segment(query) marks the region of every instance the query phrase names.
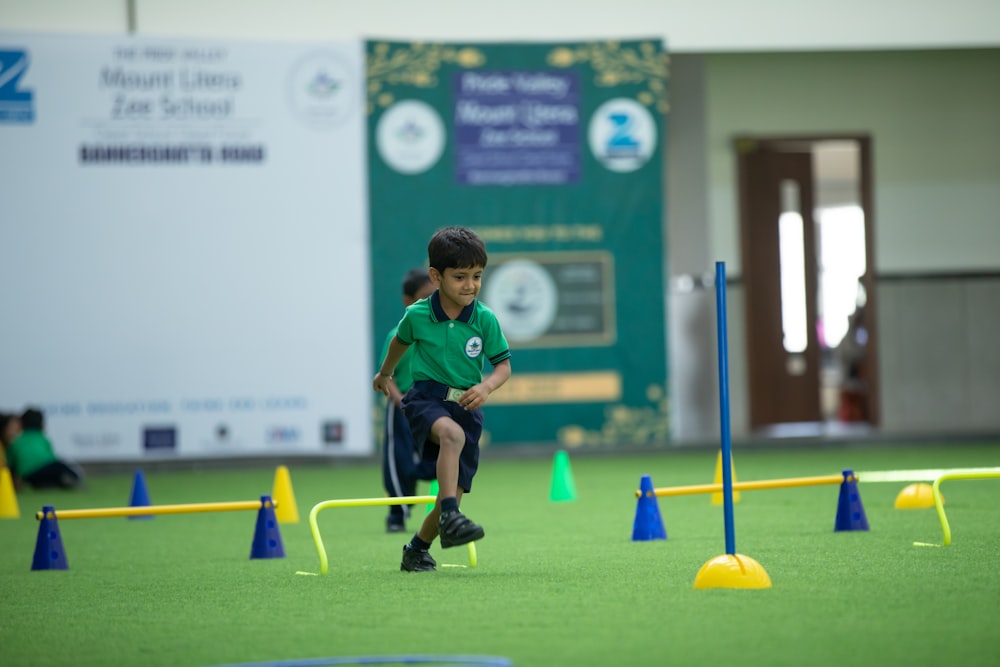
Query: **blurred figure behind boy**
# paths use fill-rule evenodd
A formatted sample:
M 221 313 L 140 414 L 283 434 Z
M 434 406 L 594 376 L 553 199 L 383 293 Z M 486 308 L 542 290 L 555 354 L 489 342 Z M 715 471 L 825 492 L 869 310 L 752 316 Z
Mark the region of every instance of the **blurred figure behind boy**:
M 7 450 L 12 443 L 22 431 L 20 418 L 17 414 L 0 413 L 0 466 L 7 467 L 7 458 L 6 454 Z
M 424 462 L 415 444 L 406 418 L 400 406 L 403 395 L 411 388 L 413 381 L 409 368 L 409 355 L 404 355 L 388 385 L 388 398 L 386 408 L 382 458 L 383 485 L 389 497 L 415 496 L 417 480 L 436 480 L 436 465 L 432 462 Z M 407 272 L 402 282 L 402 303 L 405 308 L 431 295 L 435 290 L 426 268 L 413 268 Z M 391 505 L 386 520 L 386 531 L 391 533 L 406 531 L 405 520 L 409 515 L 410 505 Z M 383 351 L 383 359 L 396 330 L 394 326 L 387 336 Z
M 22 432 L 8 445 L 7 458 L 16 490 L 20 490 L 24 482 L 36 489 L 54 488 L 77 489 L 82 483 L 82 471 L 58 459 L 48 438 L 44 433 L 44 416 L 40 410 L 33 408 L 27 408 L 20 418 Z

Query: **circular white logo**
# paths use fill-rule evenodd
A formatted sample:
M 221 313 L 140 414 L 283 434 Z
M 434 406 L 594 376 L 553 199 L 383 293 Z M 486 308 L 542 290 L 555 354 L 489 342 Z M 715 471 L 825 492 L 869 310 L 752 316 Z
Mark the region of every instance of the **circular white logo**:
M 288 78 L 288 95 L 289 103 L 294 113 L 307 123 L 324 129 L 337 125 L 351 114 L 357 106 L 358 84 L 357 78 L 353 71 L 337 54 L 327 52 L 311 53 L 296 62 Z
M 508 339 L 522 341 L 534 339 L 546 332 L 554 321 L 558 305 L 558 289 L 551 275 L 538 263 L 527 260 L 513 260 L 500 265 L 490 276 L 484 300 L 496 314 Z
M 465 347 L 465 352 L 468 357 L 473 358 L 477 357 L 482 353 L 483 345 L 482 339 L 476 335 L 467 340 Z
M 376 130 L 376 143 L 378 151 L 383 160 L 393 169 L 403 174 L 419 174 L 431 168 L 441 157 L 445 144 L 445 131 L 444 124 L 439 115 L 431 106 L 419 100 L 404 100 L 395 104 L 386 111 L 379 120 Z
M 588 136 L 591 150 L 595 157 L 609 170 L 619 172 L 630 172 L 640 168 L 646 163 L 654 151 L 657 141 L 657 129 L 652 116 L 644 106 L 634 100 L 626 98 L 615 98 L 604 103 L 595 111 L 590 121 Z

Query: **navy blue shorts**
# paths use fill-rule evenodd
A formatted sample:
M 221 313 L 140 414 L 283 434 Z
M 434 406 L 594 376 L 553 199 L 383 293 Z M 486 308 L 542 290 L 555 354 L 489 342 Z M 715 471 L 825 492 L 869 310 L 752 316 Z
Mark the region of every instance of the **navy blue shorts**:
M 459 462 L 458 486 L 467 493 L 471 491 L 472 480 L 478 470 L 479 450 L 479 441 L 482 433 L 483 417 L 481 410 L 467 410 L 455 402 L 446 400 L 421 389 L 421 385 L 427 387 L 423 382 L 417 382 L 402 399 L 401 406 L 407 418 L 414 442 L 423 461 L 437 461 L 440 449 L 439 445 L 430 440 L 431 428 L 440 417 L 450 417 L 463 428 L 466 438 Z

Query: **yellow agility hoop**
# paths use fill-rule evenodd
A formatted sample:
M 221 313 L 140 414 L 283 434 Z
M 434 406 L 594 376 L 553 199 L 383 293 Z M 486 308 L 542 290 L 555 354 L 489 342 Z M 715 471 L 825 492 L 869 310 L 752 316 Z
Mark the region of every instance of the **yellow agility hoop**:
M 940 486 L 943 481 L 948 480 L 1000 478 L 1000 471 L 992 470 L 981 470 L 977 471 L 956 472 L 941 474 L 933 481 L 932 492 L 937 513 L 941 525 L 943 536 L 943 545 L 936 545 L 920 542 L 914 542 L 914 546 L 947 546 L 951 544 L 952 539 L 950 525 L 943 506 L 943 499 L 940 492 Z
M 320 561 L 320 574 L 324 575 L 328 574 L 329 567 L 328 558 L 318 525 L 317 516 L 321 510 L 334 508 L 404 505 L 433 504 L 436 500 L 436 496 L 428 495 L 424 496 L 390 497 L 345 499 L 338 499 L 322 501 L 314 506 L 310 511 L 309 520 L 311 531 Z M 468 542 L 469 560 L 468 567 L 476 567 L 478 563 L 476 548 L 474 542 Z

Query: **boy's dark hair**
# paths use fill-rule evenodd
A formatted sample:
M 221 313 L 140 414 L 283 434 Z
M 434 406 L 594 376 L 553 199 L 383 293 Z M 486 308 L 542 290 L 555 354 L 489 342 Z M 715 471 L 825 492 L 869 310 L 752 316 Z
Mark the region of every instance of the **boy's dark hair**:
M 409 270 L 404 277 L 402 284 L 403 294 L 413 299 L 422 287 L 430 282 L 430 277 L 427 269 L 421 267 Z
M 42 412 L 36 408 L 27 408 L 21 416 L 22 428 L 25 430 L 43 430 L 44 426 L 44 417 Z
M 465 227 L 452 226 L 438 230 L 431 239 L 428 245 L 428 253 L 429 265 L 442 273 L 448 268 L 470 268 L 476 266 L 486 267 L 487 261 L 487 254 L 485 245 L 476 233 Z

